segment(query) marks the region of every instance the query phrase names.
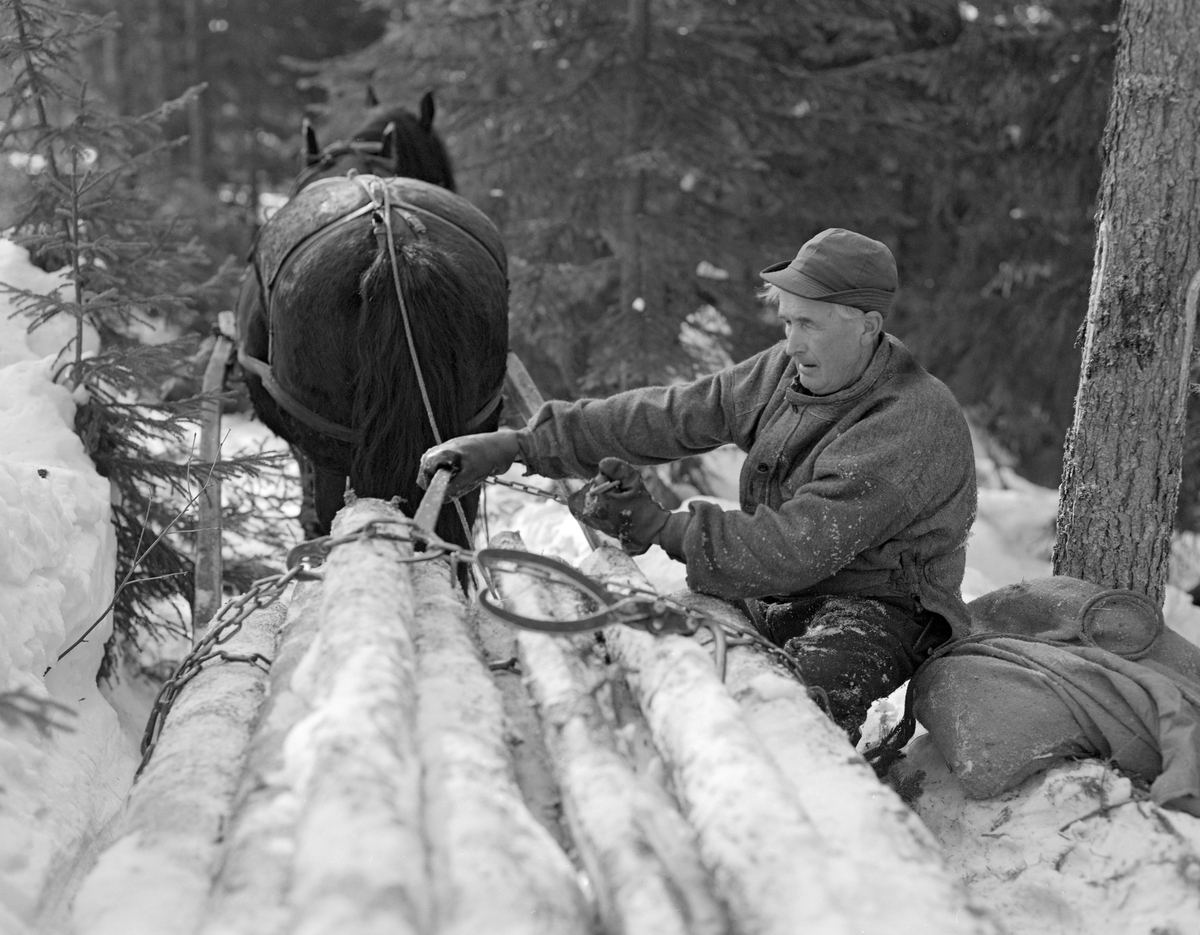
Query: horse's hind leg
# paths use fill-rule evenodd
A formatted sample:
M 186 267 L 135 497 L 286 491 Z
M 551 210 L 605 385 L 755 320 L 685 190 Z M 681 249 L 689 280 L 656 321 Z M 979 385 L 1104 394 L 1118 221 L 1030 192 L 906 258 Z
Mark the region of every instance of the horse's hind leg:
M 345 504 L 347 491 L 347 474 L 331 470 L 316 463 L 313 467 L 313 480 L 314 514 L 319 536 L 329 534 L 333 519 Z
M 293 445 L 291 451 L 299 469 L 301 492 L 301 506 L 298 518 L 306 541 L 328 533 L 328 526 L 321 532 L 316 503 L 316 471 L 312 462 L 300 449 Z

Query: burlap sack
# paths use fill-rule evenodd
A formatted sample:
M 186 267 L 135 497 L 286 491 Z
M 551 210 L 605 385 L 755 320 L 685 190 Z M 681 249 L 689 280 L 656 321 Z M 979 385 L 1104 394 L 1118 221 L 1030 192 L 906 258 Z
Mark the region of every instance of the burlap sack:
M 914 684 L 915 714 L 972 798 L 993 797 L 1039 771 L 1072 758 L 1098 755 L 1152 783 L 1151 792 L 1158 803 L 1200 814 L 1200 649 L 1163 627 L 1161 612 L 1151 601 L 1133 592 L 1107 590 L 1078 579 L 1062 576 L 1022 582 L 991 593 L 971 603 L 973 634 L 944 648 L 919 671 Z

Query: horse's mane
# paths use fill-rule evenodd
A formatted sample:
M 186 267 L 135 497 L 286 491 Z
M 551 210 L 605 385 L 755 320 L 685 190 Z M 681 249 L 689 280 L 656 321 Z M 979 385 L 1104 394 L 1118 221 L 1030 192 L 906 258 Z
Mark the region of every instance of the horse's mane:
M 346 174 L 350 172 L 388 177 L 398 176 L 418 179 L 452 191 L 456 190 L 452 166 L 444 145 L 433 129 L 434 109 L 432 94 L 428 92 L 421 100 L 419 117 L 400 106 L 375 106 L 347 141 L 340 139 L 322 148 L 318 147 L 316 131 L 306 119 L 304 126 L 305 148 L 305 165 L 292 185 L 291 198 L 318 179 Z
M 427 120 L 424 111 L 419 118 L 402 107 L 374 107 L 367 119 L 352 135 L 354 141 L 382 142 L 389 125 L 394 127 L 397 150 L 394 154 L 384 153 L 384 158 L 392 157 L 395 161 L 391 172 L 379 174 L 397 175 L 415 178 L 455 191 L 455 182 L 452 167 L 446 150 L 441 140 L 432 130 L 432 109 Z

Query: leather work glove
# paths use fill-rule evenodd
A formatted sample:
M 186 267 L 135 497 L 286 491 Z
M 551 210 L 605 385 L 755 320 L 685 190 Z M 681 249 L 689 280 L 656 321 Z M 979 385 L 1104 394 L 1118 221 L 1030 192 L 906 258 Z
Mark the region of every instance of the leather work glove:
M 417 483 L 423 489 L 427 488 L 437 470 L 444 466 L 455 472 L 447 489 L 447 498 L 459 497 L 477 488 L 489 475 L 505 473 L 519 454 L 517 433 L 509 428 L 496 431 L 456 437 L 431 448 L 422 455 Z
M 569 498 L 568 505 L 571 512 L 579 521 L 608 535 L 618 538 L 624 550 L 629 554 L 638 555 L 646 552 L 666 523 L 671 514 L 656 503 L 645 488 L 638 469 L 618 458 L 608 457 L 600 462 L 597 476 Z

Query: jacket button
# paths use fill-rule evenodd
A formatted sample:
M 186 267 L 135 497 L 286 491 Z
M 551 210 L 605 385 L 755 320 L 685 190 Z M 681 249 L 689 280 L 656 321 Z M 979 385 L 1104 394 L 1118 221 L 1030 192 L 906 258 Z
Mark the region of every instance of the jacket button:
M 768 464 L 764 462 L 757 463 L 756 470 L 760 473 L 767 473 L 770 469 Z

